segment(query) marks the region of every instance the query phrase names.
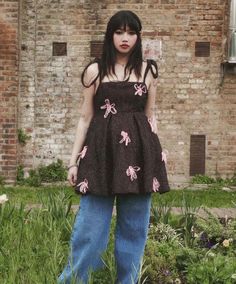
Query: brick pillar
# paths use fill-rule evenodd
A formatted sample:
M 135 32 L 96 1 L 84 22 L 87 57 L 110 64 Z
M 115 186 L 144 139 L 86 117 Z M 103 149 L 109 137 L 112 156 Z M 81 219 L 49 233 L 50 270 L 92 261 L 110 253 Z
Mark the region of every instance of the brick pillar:
M 18 84 L 18 9 L 18 0 L 12 1 L 4 0 L 0 2 L 0 175 L 5 177 L 6 182 L 10 183 L 15 182 L 17 161 L 17 106 Z

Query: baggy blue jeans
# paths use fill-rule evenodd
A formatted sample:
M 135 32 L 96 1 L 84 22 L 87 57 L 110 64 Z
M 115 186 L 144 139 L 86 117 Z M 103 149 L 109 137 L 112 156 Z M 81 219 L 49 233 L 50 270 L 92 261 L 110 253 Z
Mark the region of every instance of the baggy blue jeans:
M 88 195 L 81 196 L 80 207 L 76 216 L 70 243 L 70 254 L 68 262 L 64 270 L 58 279 L 58 284 L 70 284 L 72 279 L 76 278 L 77 283 L 87 283 L 89 271 L 91 270 L 95 271 L 103 266 L 101 255 L 106 249 L 108 241 L 112 214 L 115 197 Z M 115 235 L 115 256 L 117 272 L 117 283 L 122 284 L 135 284 L 138 280 L 138 276 L 141 260 L 143 255 L 148 232 L 150 214 L 151 198 L 151 194 L 144 194 L 142 195 L 118 195 L 116 198 L 116 205 L 117 217 Z

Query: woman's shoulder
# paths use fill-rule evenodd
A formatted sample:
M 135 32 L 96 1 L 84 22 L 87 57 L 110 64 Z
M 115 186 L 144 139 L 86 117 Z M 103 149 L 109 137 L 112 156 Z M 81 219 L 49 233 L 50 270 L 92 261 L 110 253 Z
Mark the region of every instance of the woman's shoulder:
M 143 72 L 147 73 L 151 73 L 154 78 L 157 78 L 158 76 L 158 67 L 156 61 L 155 61 L 152 59 L 147 59 L 143 60 L 143 70 L 146 70 Z
M 158 77 L 158 69 L 157 64 L 154 60 L 148 59 L 147 59 L 143 61 L 143 69 L 142 67 L 143 73 L 142 71 L 143 77 L 143 81 L 146 82 L 147 85 L 151 85 L 149 84 Z
M 98 61 L 92 61 L 86 66 L 82 74 L 82 82 L 84 86 L 88 87 L 94 84 L 99 77 L 100 72 L 99 63 Z

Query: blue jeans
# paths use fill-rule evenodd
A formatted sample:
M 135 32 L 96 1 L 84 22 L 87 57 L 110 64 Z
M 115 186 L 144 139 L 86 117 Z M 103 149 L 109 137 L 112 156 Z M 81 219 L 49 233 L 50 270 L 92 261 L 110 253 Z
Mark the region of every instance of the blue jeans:
M 115 197 L 109 197 L 90 195 L 81 196 L 80 207 L 76 217 L 71 237 L 70 248 L 71 252 L 69 258 L 68 263 L 58 280 L 58 284 L 70 284 L 72 277 L 76 278 L 77 283 L 87 283 L 90 269 L 94 271 L 104 266 L 100 255 L 106 250 L 108 241 L 111 219 Z M 151 198 L 151 194 L 143 195 L 117 195 L 116 200 L 117 220 L 115 234 L 115 256 L 117 271 L 117 283 L 122 284 L 135 284 L 138 280 L 138 275 L 140 264 L 142 258 L 147 237 L 150 214 Z

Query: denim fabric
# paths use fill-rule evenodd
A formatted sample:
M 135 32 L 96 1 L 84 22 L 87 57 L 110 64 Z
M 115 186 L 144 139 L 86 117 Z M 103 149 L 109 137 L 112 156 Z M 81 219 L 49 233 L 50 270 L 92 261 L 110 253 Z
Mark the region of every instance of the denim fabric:
M 71 279 L 76 278 L 77 283 L 87 283 L 88 279 L 88 274 L 90 270 L 96 270 L 102 267 L 103 263 L 101 259 L 101 255 L 106 249 L 108 241 L 111 219 L 115 197 L 111 196 L 104 196 L 86 195 L 81 197 L 80 208 L 77 214 L 72 232 L 70 246 L 70 253 L 68 263 L 58 279 L 58 284 L 68 284 L 72 283 Z M 138 280 L 138 275 L 141 258 L 142 258 L 147 237 L 150 213 L 151 198 L 151 194 L 143 195 L 120 195 L 116 197 L 116 201 L 117 219 L 115 235 L 115 255 L 117 270 L 117 283 L 122 284 L 135 284 Z

